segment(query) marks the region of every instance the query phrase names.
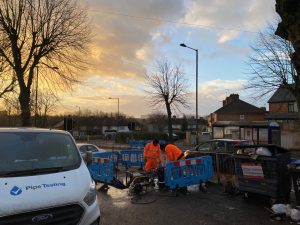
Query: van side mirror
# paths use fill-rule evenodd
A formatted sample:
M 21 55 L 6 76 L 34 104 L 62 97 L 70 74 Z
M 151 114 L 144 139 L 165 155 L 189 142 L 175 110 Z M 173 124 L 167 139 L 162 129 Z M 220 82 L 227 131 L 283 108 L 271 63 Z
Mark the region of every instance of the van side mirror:
M 86 165 L 88 166 L 92 164 L 92 160 L 93 156 L 92 151 L 86 151 L 85 158 Z

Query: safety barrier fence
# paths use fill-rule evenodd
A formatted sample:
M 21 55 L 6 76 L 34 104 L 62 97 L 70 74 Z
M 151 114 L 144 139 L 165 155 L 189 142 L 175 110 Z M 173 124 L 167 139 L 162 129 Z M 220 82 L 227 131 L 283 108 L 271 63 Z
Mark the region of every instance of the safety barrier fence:
M 113 160 L 106 158 L 94 157 L 92 161 L 91 165 L 89 165 L 89 170 L 92 177 L 95 181 L 104 183 L 108 184 L 112 183 L 113 180 L 116 173 L 116 169 Z
M 207 181 L 211 178 L 213 174 L 212 159 L 210 156 L 204 156 L 195 158 L 171 162 L 167 163 L 165 169 L 165 184 L 172 190 L 182 187 L 185 187 L 189 185 L 200 184 Z M 93 158 L 91 165 L 89 165 L 89 170 L 93 179 L 98 182 L 106 184 L 113 184 L 116 180 L 116 163 L 111 159 L 98 157 L 102 154 L 99 153 L 98 156 Z M 124 155 L 126 158 L 128 153 L 124 153 Z M 103 154 L 103 156 L 107 156 L 107 154 Z
M 120 154 L 119 151 L 107 151 L 105 152 L 99 152 L 93 153 L 93 158 L 106 158 L 111 160 L 115 163 L 118 163 L 119 161 Z
M 113 151 L 101 152 L 93 153 L 93 158 L 105 158 L 109 159 L 113 161 L 116 167 L 120 164 L 121 164 L 126 167 L 143 167 L 144 165 L 143 151 L 141 150 L 123 150 L 119 151 Z M 166 156 L 164 153 L 162 156 L 162 166 L 166 166 Z
M 186 187 L 190 185 L 200 184 L 208 181 L 213 175 L 212 158 L 209 156 L 202 156 L 204 157 L 199 157 L 191 159 L 182 160 L 170 162 L 166 164 L 165 171 L 165 185 L 169 187 L 172 190 L 183 187 Z
M 138 150 L 124 150 L 119 152 L 119 162 L 123 165 L 127 167 L 132 167 L 136 166 L 137 167 L 141 167 L 144 165 L 143 152 L 144 151 Z
M 218 182 L 216 183 L 221 183 L 221 178 L 225 176 L 227 177 L 236 175 L 235 162 L 235 158 L 234 160 L 233 154 L 226 153 L 206 152 L 196 152 L 198 153 L 192 157 L 210 156 L 212 160 L 212 165 L 214 176 L 212 180 Z M 143 150 L 122 150 L 120 151 L 113 151 L 94 153 L 93 156 L 95 158 L 104 158 L 112 160 L 113 164 L 117 169 L 120 164 L 127 168 L 130 167 L 144 167 Z M 162 154 L 162 167 L 167 165 L 166 155 Z M 193 157 L 189 159 L 194 159 Z

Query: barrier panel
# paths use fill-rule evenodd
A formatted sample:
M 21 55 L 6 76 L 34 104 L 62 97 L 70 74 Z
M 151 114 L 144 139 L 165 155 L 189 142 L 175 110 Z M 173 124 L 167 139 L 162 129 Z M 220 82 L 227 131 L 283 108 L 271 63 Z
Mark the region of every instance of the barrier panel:
M 147 142 L 144 140 L 129 140 L 128 144 L 130 147 L 143 148 L 145 147 L 143 146 L 145 146 Z
M 123 150 L 121 151 L 120 152 L 120 161 L 124 166 L 129 167 L 135 166 L 138 167 L 142 167 L 144 164 L 143 151 L 141 150 Z
M 105 152 L 99 152 L 93 153 L 93 158 L 106 158 L 112 160 L 113 162 L 114 164 L 115 162 L 116 166 L 119 161 L 120 155 L 119 151 L 107 151 Z
M 169 187 L 172 190 L 183 187 L 186 187 L 190 185 L 200 184 L 209 180 L 213 175 L 212 158 L 209 156 L 205 156 L 201 157 L 194 158 L 170 162 L 166 164 L 165 171 L 165 185 Z
M 113 160 L 106 158 L 93 157 L 92 163 L 88 168 L 93 179 L 98 182 L 110 184 L 114 180 L 115 170 L 115 165 L 113 161 Z

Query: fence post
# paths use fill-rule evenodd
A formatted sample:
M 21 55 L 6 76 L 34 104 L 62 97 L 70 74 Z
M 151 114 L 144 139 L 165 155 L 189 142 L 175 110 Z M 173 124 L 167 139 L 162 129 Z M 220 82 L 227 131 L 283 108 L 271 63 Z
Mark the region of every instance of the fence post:
M 220 175 L 219 160 L 219 153 L 216 152 L 216 168 L 217 176 L 218 184 L 220 184 Z

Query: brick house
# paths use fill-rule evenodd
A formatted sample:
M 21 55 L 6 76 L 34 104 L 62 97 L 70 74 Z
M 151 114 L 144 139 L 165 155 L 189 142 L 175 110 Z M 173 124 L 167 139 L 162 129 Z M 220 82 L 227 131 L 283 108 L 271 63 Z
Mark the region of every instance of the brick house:
M 227 121 L 265 121 L 266 112 L 265 109 L 259 108 L 246 102 L 239 99 L 239 95 L 237 94 L 231 94 L 230 96 L 226 97 L 226 98 L 223 102 L 223 106 L 210 115 L 210 122 Z
M 232 94 L 223 101 L 223 106 L 210 115 L 210 120 L 212 131 L 213 138 L 223 138 L 244 139 L 251 140 L 255 143 L 272 143 L 268 135 L 270 125 L 269 127 L 268 121 L 265 120 L 266 112 L 265 108 L 259 108 L 244 101 L 240 100 L 238 94 Z
M 270 121 L 276 121 L 280 123 L 284 127 L 289 126 L 293 126 L 296 120 L 297 122 L 298 118 L 298 109 L 295 97 L 294 96 L 288 89 L 281 87 L 279 87 L 271 97 L 268 102 L 269 104 L 269 114 L 265 117 Z

